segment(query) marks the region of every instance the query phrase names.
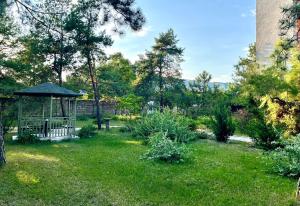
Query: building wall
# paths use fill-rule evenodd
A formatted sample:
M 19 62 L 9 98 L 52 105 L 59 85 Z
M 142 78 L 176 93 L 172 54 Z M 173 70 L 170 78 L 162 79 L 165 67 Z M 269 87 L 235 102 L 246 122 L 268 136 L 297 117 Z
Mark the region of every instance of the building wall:
M 77 109 L 76 107 L 77 115 L 80 116 L 86 116 L 84 115 L 91 116 L 95 116 L 96 114 L 96 106 L 94 100 L 77 100 Z M 111 102 L 100 102 L 100 109 L 103 114 L 110 114 L 112 115 L 124 113 L 121 111 L 117 108 L 117 103 Z
M 280 30 L 279 29 L 279 21 L 281 18 L 281 8 L 287 5 L 293 1 L 291 0 L 257 0 L 256 16 L 257 20 L 256 25 L 256 39 L 257 59 L 259 63 L 265 65 L 269 63 L 269 58 L 274 48 L 274 46 L 279 37 Z

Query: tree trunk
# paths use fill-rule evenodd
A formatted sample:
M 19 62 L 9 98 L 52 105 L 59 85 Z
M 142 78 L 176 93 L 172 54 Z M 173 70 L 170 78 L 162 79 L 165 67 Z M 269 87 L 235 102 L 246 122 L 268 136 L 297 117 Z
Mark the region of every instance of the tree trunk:
M 5 154 L 4 141 L 4 137 L 3 126 L 1 120 L 0 121 L 0 166 L 4 165 L 6 163 Z
M 297 185 L 297 190 L 296 197 L 298 202 L 300 203 L 300 177 Z
M 99 130 L 101 130 L 101 125 L 102 119 L 101 121 L 100 104 L 100 96 L 97 82 L 95 76 L 94 70 L 95 70 L 94 66 L 92 62 L 91 54 L 88 54 L 87 58 L 88 62 L 89 72 L 92 84 L 94 94 L 94 98 L 96 107 L 96 111 L 97 125 Z
M 66 117 L 65 110 L 64 106 L 63 97 L 60 97 L 60 101 L 62 116 L 65 117 Z M 59 86 L 62 87 L 62 82 L 63 84 L 62 77 L 62 72 L 60 72 L 59 75 Z
M 159 84 L 160 100 L 160 111 L 162 114 L 163 110 L 163 83 L 162 70 L 162 66 L 160 63 L 159 70 Z
M 63 66 L 64 50 L 63 52 L 64 44 L 64 35 L 62 25 L 63 25 L 62 20 L 63 22 L 62 17 L 62 13 L 61 15 L 61 23 L 60 40 L 60 51 L 59 49 L 60 54 L 59 69 L 59 86 L 62 87 L 63 82 L 62 78 Z M 63 118 L 64 117 L 66 117 L 64 105 L 63 98 L 62 96 L 60 99 L 61 110 Z

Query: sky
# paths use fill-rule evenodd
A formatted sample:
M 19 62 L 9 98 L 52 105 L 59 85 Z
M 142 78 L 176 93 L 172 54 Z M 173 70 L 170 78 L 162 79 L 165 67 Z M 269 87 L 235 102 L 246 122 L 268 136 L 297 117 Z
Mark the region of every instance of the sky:
M 147 22 L 142 30 L 138 32 L 134 32 L 128 31 L 124 37 L 114 36 L 114 44 L 111 48 L 107 49 L 108 53 L 122 52 L 126 58 L 128 58 L 133 62 L 138 59 L 138 54 L 143 54 L 146 50 L 150 50 L 155 38 L 161 33 L 166 32 L 169 28 L 173 28 L 179 40 L 179 46 L 185 48 L 184 55 L 185 60 L 182 64 L 182 73 L 184 79 L 194 79 L 198 74 L 204 70 L 208 71 L 213 77 L 213 81 L 218 82 L 228 82 L 232 81 L 232 75 L 234 71 L 234 66 L 238 61 L 239 57 L 247 55 L 247 49 L 250 44 L 255 42 L 256 0 L 136 0 L 136 6 L 140 7 L 147 20 Z

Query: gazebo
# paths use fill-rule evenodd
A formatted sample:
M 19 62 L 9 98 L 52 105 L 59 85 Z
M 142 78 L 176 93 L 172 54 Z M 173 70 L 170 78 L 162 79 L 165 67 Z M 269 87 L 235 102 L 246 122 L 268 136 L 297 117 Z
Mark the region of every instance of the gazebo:
M 72 91 L 52 83 L 44 83 L 39 85 L 21 90 L 13 93 L 18 96 L 18 136 L 26 134 L 32 134 L 42 140 L 46 140 L 57 141 L 65 139 L 76 138 L 75 128 L 76 120 L 76 98 L 81 95 Z

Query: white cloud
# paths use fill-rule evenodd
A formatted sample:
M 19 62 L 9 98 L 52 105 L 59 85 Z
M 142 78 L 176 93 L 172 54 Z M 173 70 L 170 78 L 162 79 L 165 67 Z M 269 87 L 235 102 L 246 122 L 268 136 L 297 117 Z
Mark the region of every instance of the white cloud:
M 134 32 L 133 31 L 133 35 L 139 37 L 143 37 L 147 36 L 150 31 L 151 33 L 151 26 L 147 26 L 143 27 L 140 31 Z

